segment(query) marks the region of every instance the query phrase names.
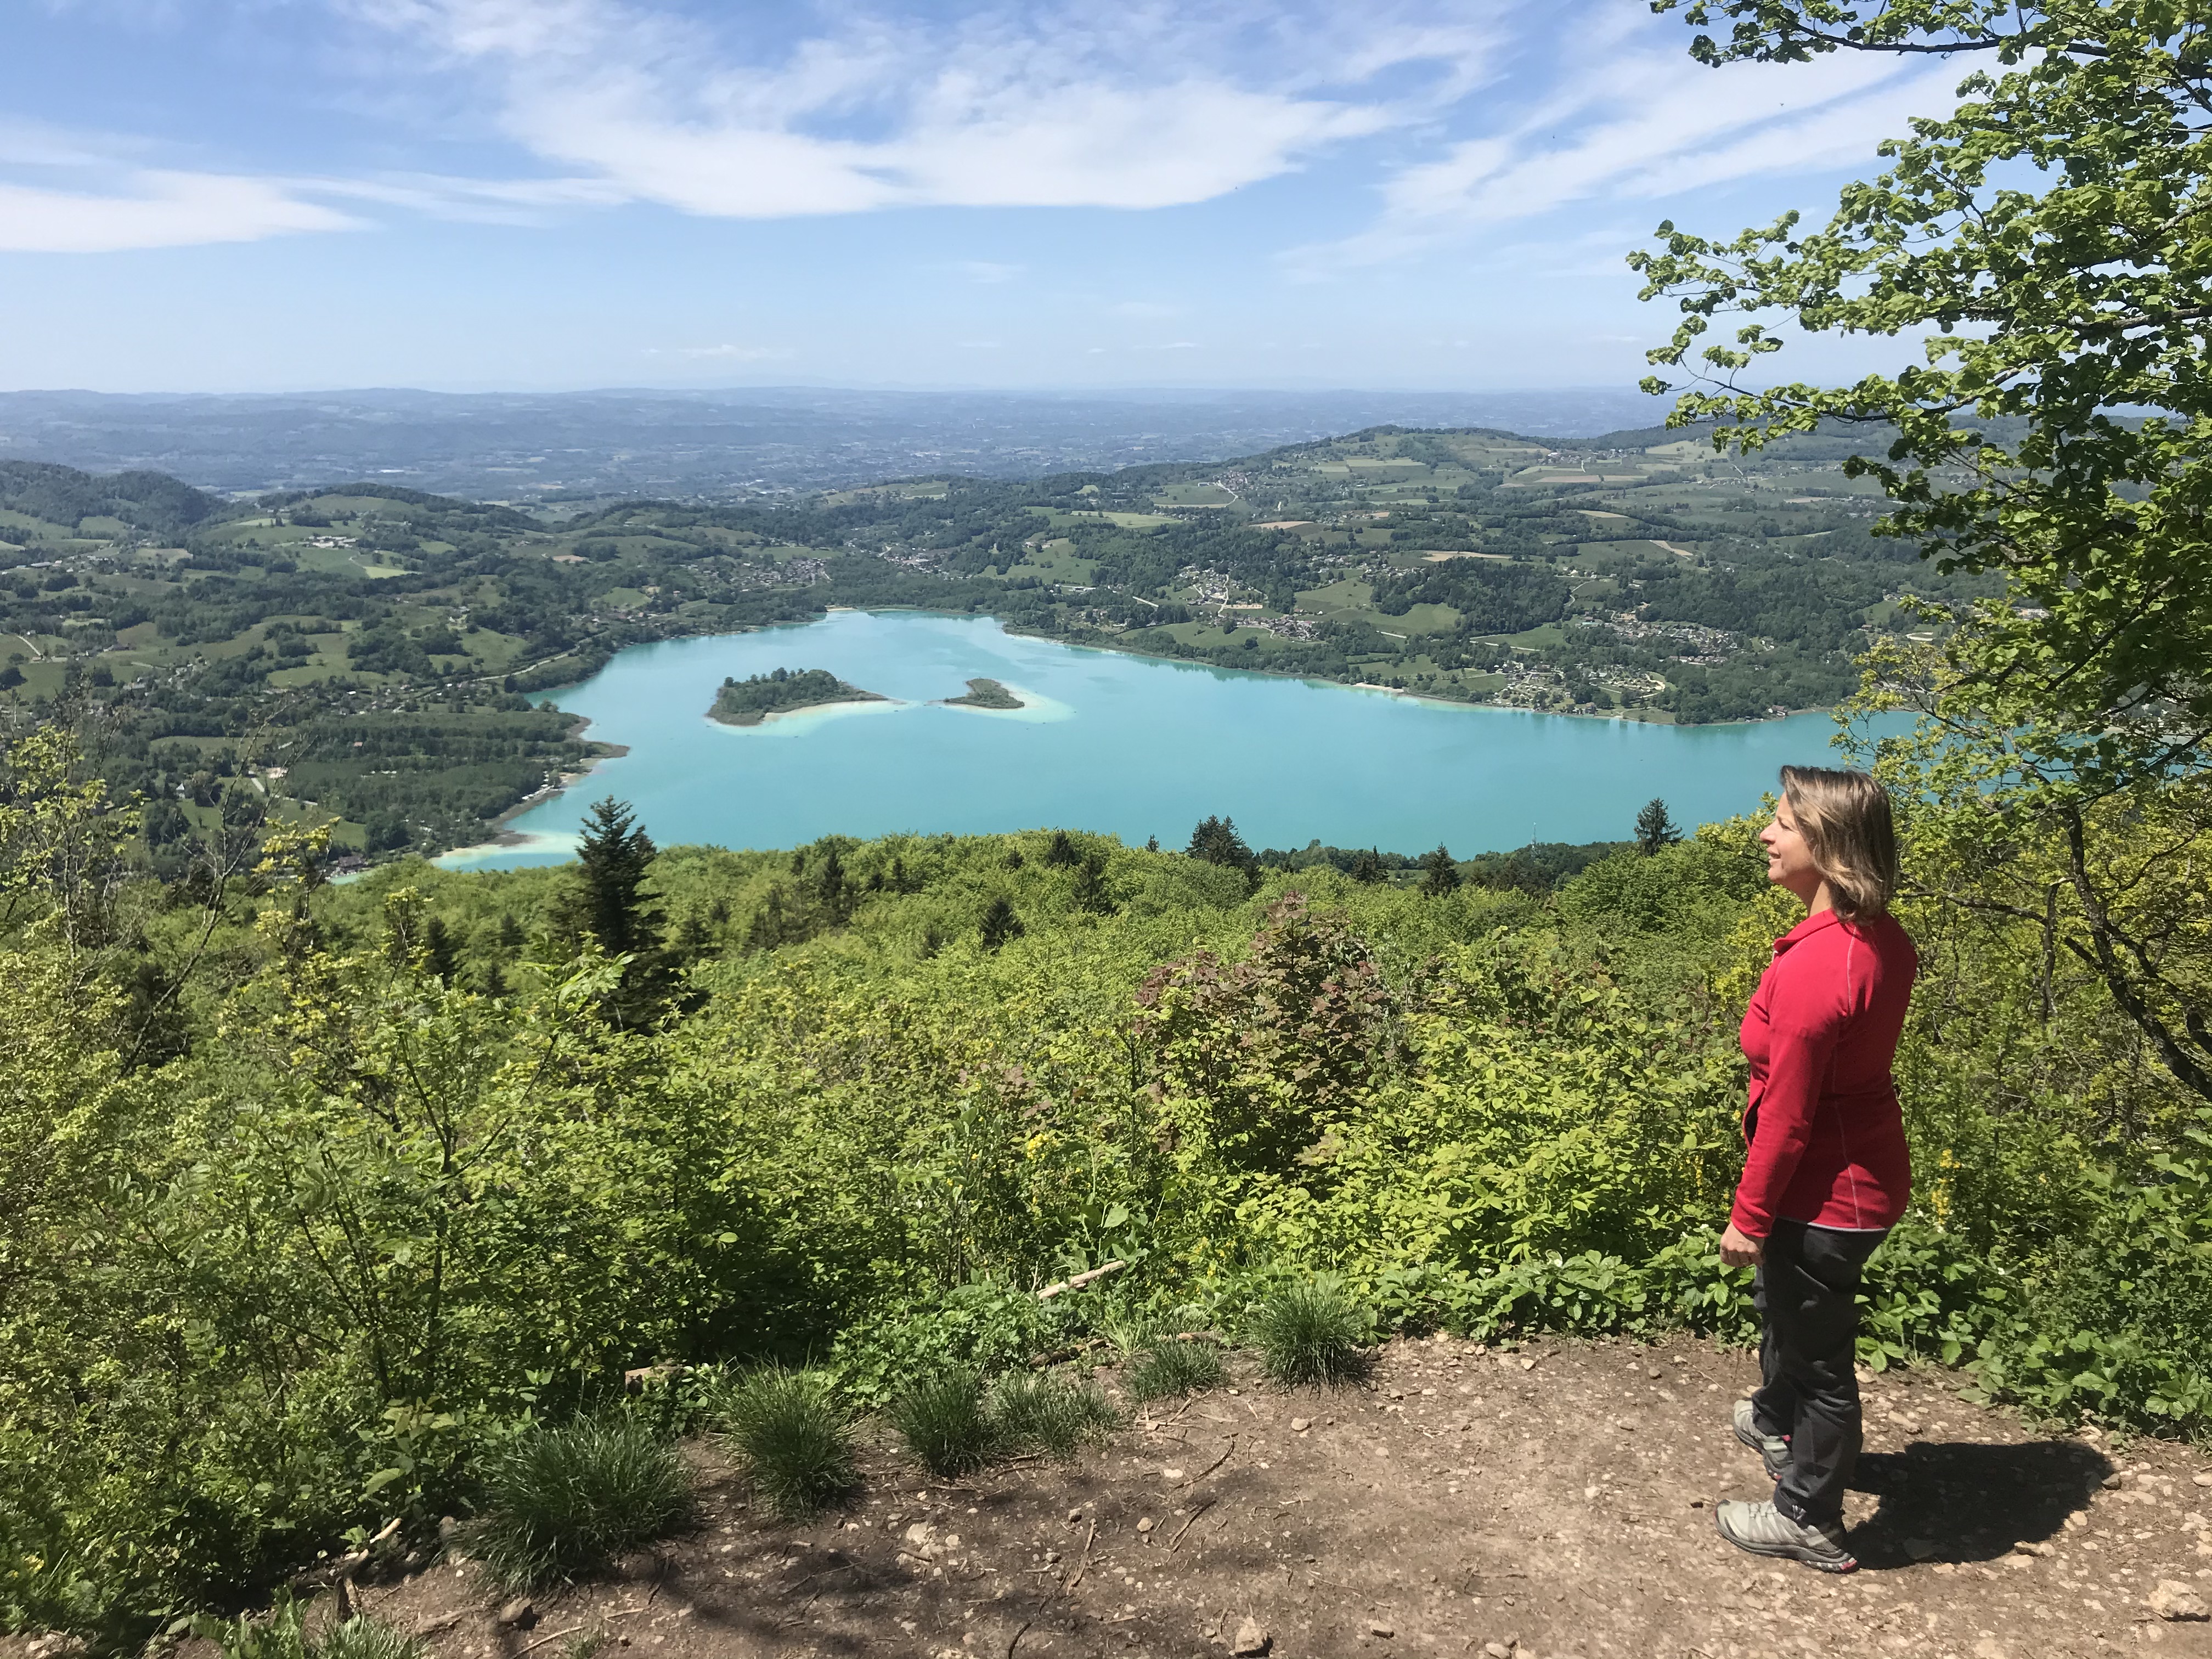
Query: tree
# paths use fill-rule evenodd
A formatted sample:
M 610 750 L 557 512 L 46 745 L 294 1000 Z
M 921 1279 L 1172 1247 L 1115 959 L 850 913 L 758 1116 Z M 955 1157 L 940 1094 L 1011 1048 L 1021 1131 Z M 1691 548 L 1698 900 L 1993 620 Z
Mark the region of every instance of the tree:
M 572 897 L 572 915 L 610 955 L 656 949 L 661 941 L 659 907 L 641 890 L 657 848 L 628 805 L 609 796 L 594 804 L 579 842 L 578 883 Z
M 1425 873 L 1419 889 L 1425 897 L 1440 897 L 1457 890 L 1462 885 L 1462 878 L 1456 864 L 1446 847 L 1441 844 L 1432 851 L 1422 855 L 1418 862 Z
M 1249 885 L 1257 887 L 1260 868 L 1250 848 L 1237 830 L 1232 818 L 1210 816 L 1195 827 L 1186 851 L 1188 857 L 1238 871 L 1245 876 Z
M 1071 837 L 1064 830 L 1055 830 L 1052 834 L 1042 862 L 1048 867 L 1073 867 L 1079 864 L 1080 857 Z
M 1655 798 L 1640 809 L 1635 822 L 1635 840 L 1640 853 L 1649 856 L 1681 841 L 1683 836 L 1672 819 L 1663 799 Z
M 1098 915 L 1111 915 L 1115 906 L 1105 880 L 1106 861 L 1103 855 L 1095 852 L 1085 857 L 1078 868 L 1073 897 L 1077 908 Z
M 994 898 L 985 910 L 980 926 L 981 942 L 987 951 L 996 951 L 1009 941 L 1024 936 L 1027 929 L 1006 896 L 1000 896 Z
M 1697 349 L 1696 380 L 1669 421 L 1720 420 L 1715 441 L 1749 450 L 1828 420 L 1865 427 L 1887 455 L 1847 461 L 1847 474 L 1876 478 L 1897 506 L 1875 532 L 1917 542 L 1946 569 L 2002 572 L 2012 593 L 1972 610 L 1955 658 L 1987 682 L 2018 682 L 2037 705 L 2081 733 L 2129 720 L 2170 728 L 2168 748 L 2192 760 L 2212 720 L 2212 540 L 2203 528 L 2212 484 L 2212 380 L 2202 373 L 2206 319 L 2212 316 L 2212 245 L 2201 230 L 2212 191 L 2204 110 L 2212 107 L 2212 61 L 2203 15 L 2193 8 L 2081 0 L 1686 0 L 1692 24 L 1733 23 L 1723 39 L 1700 33 L 1691 49 L 1702 62 L 1799 62 L 1834 52 L 1954 57 L 1974 66 L 1948 118 L 1913 120 L 1912 136 L 1881 147 L 1891 167 L 1875 180 L 1849 185 L 1825 230 L 1802 234 L 1796 214 L 1718 242 L 1662 225 L 1662 247 L 1631 255 L 1648 298 L 1674 297 L 1684 319 L 1654 364 L 1684 366 L 1717 314 L 1779 317 L 1808 331 L 1926 335 L 1925 362 L 1832 389 L 1797 383 L 1753 391 L 1741 377 L 1783 343 L 1768 321 L 1749 320 L 1729 343 Z M 2103 765 L 2094 742 L 2081 744 L 2076 764 Z
M 1683 319 L 1654 364 L 1696 367 L 1669 422 L 1717 420 L 1716 442 L 1749 450 L 1828 422 L 1865 427 L 1882 454 L 1848 459 L 1846 473 L 1876 479 L 1895 505 L 1875 532 L 1911 542 L 1944 568 L 2002 574 L 2006 596 L 1936 615 L 1938 642 L 1878 641 L 1860 709 L 1911 708 L 1922 716 L 1912 738 L 1876 744 L 1868 757 L 1905 812 L 1912 849 L 1907 886 L 1951 927 L 1977 919 L 2039 935 L 2045 1018 L 2061 964 L 2089 973 L 2180 1084 L 2212 1099 L 2212 974 L 2196 943 L 2212 932 L 2212 896 L 2187 878 L 2212 848 L 2204 746 L 2212 729 L 2211 383 L 2201 367 L 2212 301 L 2212 244 L 2201 233 L 2212 189 L 2204 112 L 2212 106 L 2212 58 L 2201 12 L 2128 1 L 1686 0 L 1688 21 L 1731 21 L 1724 39 L 1699 34 L 1691 50 L 1702 61 L 1802 62 L 1832 52 L 1947 56 L 1973 65 L 1953 112 L 1881 147 L 1888 171 L 1847 188 L 1825 230 L 1802 235 L 1795 214 L 1723 243 L 1661 226 L 1663 247 L 1631 255 L 1650 298 L 1673 297 Z M 1809 331 L 1923 335 L 1925 362 L 1838 387 L 1745 386 L 1745 373 L 1783 344 L 1761 313 Z M 1715 316 L 1745 313 L 1732 344 L 1697 347 Z
M 594 805 L 580 836 L 576 880 L 561 902 L 562 917 L 572 934 L 590 936 L 607 955 L 629 957 L 617 988 L 606 1005 L 616 1024 L 632 1028 L 649 1024 L 666 1009 L 677 989 L 678 967 L 663 945 L 663 919 L 657 902 L 643 890 L 657 848 L 630 807 L 610 796 Z
M 1371 884 L 1382 880 L 1383 872 L 1377 848 L 1358 850 L 1353 854 L 1348 872 L 1352 880 L 1363 884 Z

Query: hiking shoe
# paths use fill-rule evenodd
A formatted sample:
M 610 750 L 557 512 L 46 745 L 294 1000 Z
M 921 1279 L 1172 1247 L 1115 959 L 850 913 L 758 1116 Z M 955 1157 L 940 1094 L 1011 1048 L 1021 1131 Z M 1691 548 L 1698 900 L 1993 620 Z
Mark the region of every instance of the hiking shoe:
M 1735 1401 L 1731 1416 L 1735 1436 L 1740 1443 L 1759 1453 L 1769 1478 L 1778 1480 L 1790 1468 L 1792 1455 L 1789 1437 L 1765 1433 L 1757 1426 L 1753 1401 L 1747 1397 Z
M 1844 1531 L 1839 1523 L 1824 1527 L 1798 1522 L 1782 1514 L 1771 1501 L 1756 1502 L 1733 1500 L 1720 1503 L 1714 1510 L 1717 1526 L 1723 1537 L 1738 1547 L 1755 1554 L 1793 1559 L 1824 1571 L 1843 1573 L 1856 1571 L 1859 1562 L 1844 1545 Z

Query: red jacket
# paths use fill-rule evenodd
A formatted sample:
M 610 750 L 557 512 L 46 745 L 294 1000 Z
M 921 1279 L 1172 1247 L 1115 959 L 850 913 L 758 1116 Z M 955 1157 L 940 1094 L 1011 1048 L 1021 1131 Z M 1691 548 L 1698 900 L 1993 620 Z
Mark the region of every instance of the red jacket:
M 1730 1217 L 1736 1229 L 1752 1238 L 1765 1237 L 1778 1218 L 1848 1231 L 1886 1229 L 1900 1218 L 1911 1190 L 1909 1155 L 1891 1072 L 1917 968 L 1916 949 L 1900 925 L 1887 915 L 1860 924 L 1827 910 L 1810 915 L 1780 939 L 1742 1023 L 1740 1042 L 1751 1065 L 1748 1103 L 1742 1124 L 1748 1152 Z

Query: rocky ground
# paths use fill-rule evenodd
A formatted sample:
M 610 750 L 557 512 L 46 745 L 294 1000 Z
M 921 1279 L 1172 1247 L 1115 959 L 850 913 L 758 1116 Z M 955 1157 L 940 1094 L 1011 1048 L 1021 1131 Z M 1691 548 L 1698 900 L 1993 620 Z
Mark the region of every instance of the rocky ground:
M 600 1659 L 870 1656 L 1011 1659 L 1270 1653 L 1279 1656 L 1669 1656 L 1673 1659 L 1898 1655 L 2020 1659 L 2133 1650 L 2212 1656 L 2212 1473 L 2187 1447 L 2037 1434 L 2012 1413 L 1963 1404 L 1936 1370 L 1868 1378 L 1869 1448 L 1849 1515 L 1863 1570 L 1842 1578 L 1740 1554 L 1715 1534 L 1713 1504 L 1767 1492 L 1758 1461 L 1729 1434 L 1728 1404 L 1757 1381 L 1752 1357 L 1681 1340 L 1659 1347 L 1549 1341 L 1507 1352 L 1444 1338 L 1389 1345 L 1365 1384 L 1338 1392 L 1275 1390 L 1235 1367 L 1223 1389 L 1152 1408 L 1073 1464 L 1025 1461 L 951 1485 L 926 1479 L 888 1449 L 870 1453 L 865 1485 L 848 1508 L 795 1529 L 756 1518 L 740 1480 L 702 1447 L 707 1492 L 700 1527 L 600 1581 L 507 1607 L 471 1565 L 445 1563 L 359 1594 L 367 1609 L 425 1637 L 436 1659 L 577 1659 L 596 1642 Z

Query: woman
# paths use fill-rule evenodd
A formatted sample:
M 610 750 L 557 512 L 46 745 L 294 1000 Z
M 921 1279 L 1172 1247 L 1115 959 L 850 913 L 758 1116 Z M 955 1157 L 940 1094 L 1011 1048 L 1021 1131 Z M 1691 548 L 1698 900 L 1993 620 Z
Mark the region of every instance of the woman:
M 1777 1486 L 1771 1502 L 1723 1502 L 1715 1512 L 1721 1534 L 1742 1549 L 1843 1573 L 1858 1565 L 1844 1541 L 1843 1500 L 1862 1442 L 1861 1406 L 1854 1365 L 1860 1270 L 1903 1211 L 1910 1191 L 1909 1158 L 1891 1070 L 1917 966 L 1914 945 L 1887 909 L 1897 882 L 1897 861 L 1888 797 L 1869 776 L 1850 771 L 1785 767 L 1774 819 L 1761 833 L 1771 880 L 1806 902 L 1808 916 L 1783 937 L 1749 1006 L 1740 1036 L 1750 1067 L 1746 1164 L 1720 1250 L 1724 1263 L 1755 1266 L 1754 1302 L 1762 1321 L 1762 1389 L 1734 1406 L 1735 1435 L 1760 1454 Z

